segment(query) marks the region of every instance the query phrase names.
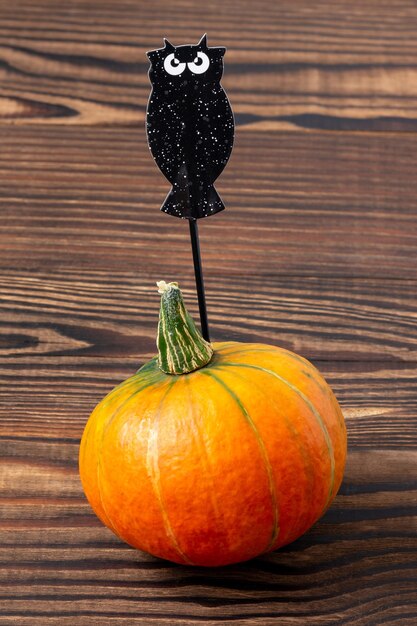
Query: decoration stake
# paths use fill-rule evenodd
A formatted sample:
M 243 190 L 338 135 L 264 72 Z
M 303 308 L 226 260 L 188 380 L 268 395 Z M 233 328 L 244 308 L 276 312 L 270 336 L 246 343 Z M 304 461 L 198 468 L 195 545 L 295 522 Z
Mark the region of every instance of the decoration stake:
M 223 59 L 226 49 L 222 47 L 208 47 L 206 34 L 197 45 L 173 46 L 166 38 L 164 47 L 147 53 L 151 64 L 149 76 L 152 87 L 147 109 L 146 125 L 149 147 L 156 164 L 172 186 L 160 210 L 173 216 L 189 220 L 189 224 L 202 333 L 205 340 L 209 341 L 209 331 L 199 241 L 197 220 L 215 214 L 225 208 L 223 202 L 215 188 L 214 183 L 228 162 L 233 147 L 234 131 L 234 117 L 228 98 L 220 83 L 223 72 Z
M 198 224 L 196 219 L 190 218 L 189 223 L 192 250 L 194 266 L 195 278 L 198 300 L 202 335 L 204 339 L 209 342 L 210 340 L 208 322 L 207 310 L 205 298 L 205 292 L 199 243 Z

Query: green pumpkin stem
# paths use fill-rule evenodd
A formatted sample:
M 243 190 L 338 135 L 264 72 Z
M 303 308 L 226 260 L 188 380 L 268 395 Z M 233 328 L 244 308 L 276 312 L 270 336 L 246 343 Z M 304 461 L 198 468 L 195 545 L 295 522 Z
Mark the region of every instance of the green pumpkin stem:
M 181 291 L 177 283 L 172 282 L 158 281 L 158 291 L 161 295 L 161 303 L 158 330 L 157 345 L 159 354 L 158 359 L 159 368 L 165 373 L 175 375 L 186 374 L 203 367 L 210 361 L 213 355 L 213 349 L 210 343 L 203 338 L 185 307 Z

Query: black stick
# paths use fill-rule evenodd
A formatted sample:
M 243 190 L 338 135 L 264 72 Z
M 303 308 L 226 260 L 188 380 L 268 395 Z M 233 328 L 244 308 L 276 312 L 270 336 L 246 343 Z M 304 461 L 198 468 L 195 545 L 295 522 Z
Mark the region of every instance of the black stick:
M 200 251 L 198 231 L 197 219 L 189 218 L 189 224 L 191 241 L 195 275 L 196 287 L 197 291 L 202 333 L 203 336 L 206 341 L 210 341 L 209 337 L 209 333 L 207 313 L 205 298 L 204 284 L 203 277 Z

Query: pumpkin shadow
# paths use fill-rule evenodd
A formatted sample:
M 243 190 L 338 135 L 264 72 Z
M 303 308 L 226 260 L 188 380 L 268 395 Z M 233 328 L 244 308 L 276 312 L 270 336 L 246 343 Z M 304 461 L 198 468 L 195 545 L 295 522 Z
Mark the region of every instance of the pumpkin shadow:
M 274 552 L 266 554 L 245 562 L 219 567 L 204 567 L 179 565 L 155 558 L 148 562 L 149 567 L 161 570 L 161 579 L 157 582 L 153 576 L 152 585 L 156 584 L 162 588 L 184 589 L 184 595 L 180 595 L 181 601 L 192 602 L 209 607 L 248 605 L 261 602 L 266 604 L 271 601 L 286 603 L 295 601 L 293 592 L 307 592 L 315 587 L 317 600 L 317 584 L 316 575 L 327 568 L 324 562 L 319 562 L 309 554 L 309 550 L 319 546 L 316 533 L 308 533 L 296 541 Z M 297 602 L 311 600 L 310 594 L 297 595 Z

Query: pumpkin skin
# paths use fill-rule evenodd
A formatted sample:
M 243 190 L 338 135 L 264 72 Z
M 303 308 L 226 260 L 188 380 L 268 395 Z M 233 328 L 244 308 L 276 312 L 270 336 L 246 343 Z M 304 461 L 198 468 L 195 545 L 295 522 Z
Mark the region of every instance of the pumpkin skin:
M 98 517 L 125 542 L 150 554 L 181 564 L 204 566 L 218 566 L 244 561 L 292 542 L 309 529 L 326 511 L 336 494 L 342 481 L 346 455 L 346 428 L 340 408 L 330 388 L 315 367 L 301 356 L 270 345 L 228 342 L 212 344 L 214 353 L 209 363 L 200 369 L 177 376 L 161 372 L 156 356 L 133 376 L 114 389 L 95 408 L 85 428 L 80 449 L 80 475 L 87 498 Z

